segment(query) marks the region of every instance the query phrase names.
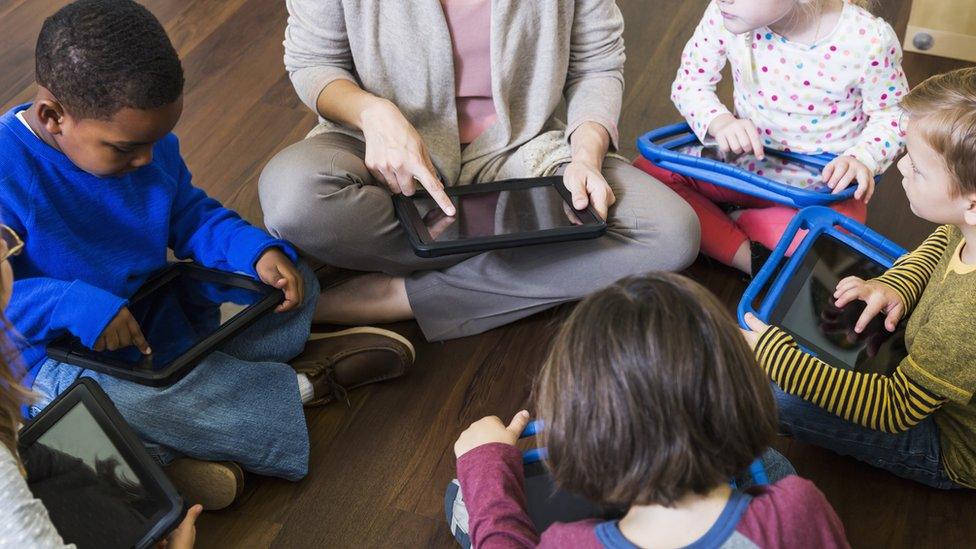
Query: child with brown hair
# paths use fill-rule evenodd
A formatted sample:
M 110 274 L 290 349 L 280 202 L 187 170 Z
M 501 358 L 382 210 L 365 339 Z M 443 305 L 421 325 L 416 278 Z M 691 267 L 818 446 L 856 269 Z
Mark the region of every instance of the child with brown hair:
M 778 386 L 775 390 L 781 423 L 798 438 L 851 456 L 899 475 L 938 488 L 976 488 L 976 404 L 972 401 L 976 386 L 976 325 L 971 312 L 976 309 L 976 237 L 976 85 L 976 69 L 968 68 L 932 77 L 911 91 L 901 104 L 910 117 L 907 127 L 907 154 L 898 164 L 913 214 L 941 226 L 914 251 L 900 258 L 891 269 L 872 281 L 851 277 L 840 281 L 834 294 L 838 308 L 859 299 L 867 304 L 854 329 L 860 334 L 872 318 L 881 313 L 890 332 L 907 316 L 905 339 L 908 355 L 889 376 L 837 369 L 801 351 L 791 336 L 748 315 L 746 335 L 755 348 L 758 361 Z
M 768 446 L 775 435 L 776 417 L 770 389 L 730 315 L 712 294 L 684 276 L 663 273 L 623 280 L 583 301 L 563 326 L 534 387 L 538 416 L 545 424 L 541 442 L 548 450 L 547 466 L 557 487 L 601 504 L 628 509 L 620 521 L 589 520 L 555 524 L 539 536 L 526 513 L 522 456 L 514 444 L 529 420 L 528 412 L 519 412 L 507 427 L 495 416 L 473 423 L 455 443 L 459 481 L 468 513 L 468 532 L 473 546 L 622 547 L 682 546 L 723 547 L 740 546 L 847 547 L 843 527 L 825 498 L 810 482 L 790 475 L 772 484 L 737 492 L 728 480 L 746 469 Z

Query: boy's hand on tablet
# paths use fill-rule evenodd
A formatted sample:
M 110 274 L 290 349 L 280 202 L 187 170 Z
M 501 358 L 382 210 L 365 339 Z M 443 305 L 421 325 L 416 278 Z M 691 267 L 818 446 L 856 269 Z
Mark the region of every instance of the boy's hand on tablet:
M 707 132 L 714 137 L 721 151 L 725 153 L 744 154 L 751 154 L 760 159 L 764 158 L 764 150 L 759 132 L 754 123 L 747 119 L 739 119 L 730 114 L 724 114 L 717 117 L 710 123 Z
M 92 350 L 99 351 L 112 351 L 135 345 L 145 356 L 151 354 L 151 349 L 142 332 L 138 323 L 127 308 L 123 307 L 106 327 L 95 343 Z
M 866 281 L 854 276 L 850 276 L 839 282 L 833 295 L 836 307 L 841 308 L 856 300 L 862 300 L 866 305 L 855 325 L 854 330 L 859 335 L 877 314 L 885 314 L 885 328 L 890 332 L 894 332 L 905 311 L 905 305 L 898 293 L 888 286 L 875 280 Z
M 284 301 L 276 308 L 276 312 L 284 312 L 295 308 L 304 302 L 304 287 L 302 277 L 294 263 L 280 250 L 276 248 L 270 248 L 262 254 L 255 265 L 255 269 L 261 281 L 284 292 L 285 296 Z
M 854 198 L 867 204 L 873 195 L 875 183 L 872 171 L 861 162 L 852 156 L 844 155 L 833 159 L 822 171 L 822 177 L 824 181 L 832 190 L 831 194 L 839 193 L 848 187 L 855 179 L 858 185 Z
M 529 422 L 529 411 L 523 410 L 516 414 L 507 427 L 497 416 L 489 416 L 475 422 L 460 435 L 454 446 L 455 454 L 458 458 L 469 451 L 486 444 L 499 443 L 514 445 Z
M 599 217 L 603 220 L 607 219 L 609 207 L 615 203 L 616 199 L 614 193 L 599 169 L 595 165 L 582 161 L 574 160 L 567 165 L 563 176 L 564 186 L 571 192 L 574 208 L 581 210 L 591 204 Z

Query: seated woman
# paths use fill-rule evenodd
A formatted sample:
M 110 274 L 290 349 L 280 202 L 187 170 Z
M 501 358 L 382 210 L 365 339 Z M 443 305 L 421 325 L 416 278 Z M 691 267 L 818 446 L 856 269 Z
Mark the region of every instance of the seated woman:
M 310 256 L 337 267 L 371 272 L 325 290 L 319 308 L 331 322 L 342 324 L 416 319 L 430 341 L 479 333 L 588 294 L 624 276 L 655 270 L 680 270 L 698 254 L 699 222 L 690 207 L 668 188 L 615 154 L 623 87 L 623 19 L 613 0 L 493 3 L 489 0 L 447 0 L 420 3 L 336 0 L 292 0 L 285 42 L 285 63 L 300 98 L 323 119 L 306 139 L 285 149 L 268 164 L 260 179 L 260 198 L 269 231 L 292 242 Z M 416 257 L 394 215 L 390 193 L 412 194 L 421 186 L 433 194 L 448 215 L 455 213 L 441 186 L 560 174 L 579 209 L 589 204 L 609 222 L 608 234 L 598 239 L 486 252 L 477 256 Z M 566 100 L 568 124 L 556 118 L 561 101 Z

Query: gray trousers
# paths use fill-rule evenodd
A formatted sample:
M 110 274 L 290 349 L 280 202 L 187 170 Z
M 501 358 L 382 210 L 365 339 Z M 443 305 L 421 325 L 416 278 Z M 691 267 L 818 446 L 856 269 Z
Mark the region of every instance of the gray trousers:
M 607 159 L 602 170 L 618 201 L 609 211 L 608 234 L 596 239 L 491 251 L 477 255 L 422 258 L 415 255 L 395 216 L 389 190 L 372 178 L 364 163 L 365 144 L 349 136 L 327 133 L 308 138 L 281 151 L 266 166 L 260 178 L 259 194 L 267 228 L 275 236 L 289 240 L 309 256 L 339 268 L 385 273 L 405 278 L 409 302 L 420 327 L 430 342 L 477 334 L 566 302 L 575 301 L 624 277 L 656 270 L 680 271 L 693 261 L 699 251 L 699 220 L 687 203 L 658 180 L 618 159 Z

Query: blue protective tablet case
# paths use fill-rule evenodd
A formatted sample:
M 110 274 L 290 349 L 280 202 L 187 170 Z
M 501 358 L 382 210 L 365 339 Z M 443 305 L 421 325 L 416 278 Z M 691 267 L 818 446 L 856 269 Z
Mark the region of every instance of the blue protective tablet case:
M 885 268 L 890 268 L 896 259 L 905 254 L 906 250 L 867 227 L 827 207 L 816 206 L 803 209 L 792 220 L 770 257 L 753 279 L 741 298 L 737 312 L 740 324 L 745 328 L 744 315 L 750 312 L 765 322 L 780 299 L 791 278 L 803 262 L 803 258 L 820 236 L 827 235 L 839 241 Z M 786 254 L 797 233 L 802 230 L 809 231 L 790 258 Z
M 679 152 L 680 148 L 701 143 L 686 123 L 678 123 L 651 131 L 637 138 L 637 147 L 643 157 L 658 166 L 673 172 L 773 202 L 797 208 L 835 203 L 853 198 L 856 189 L 856 184 L 837 194 L 793 187 L 718 160 L 695 156 Z M 809 166 L 822 169 L 837 156 L 829 153 L 808 155 L 766 148 L 766 154 Z

